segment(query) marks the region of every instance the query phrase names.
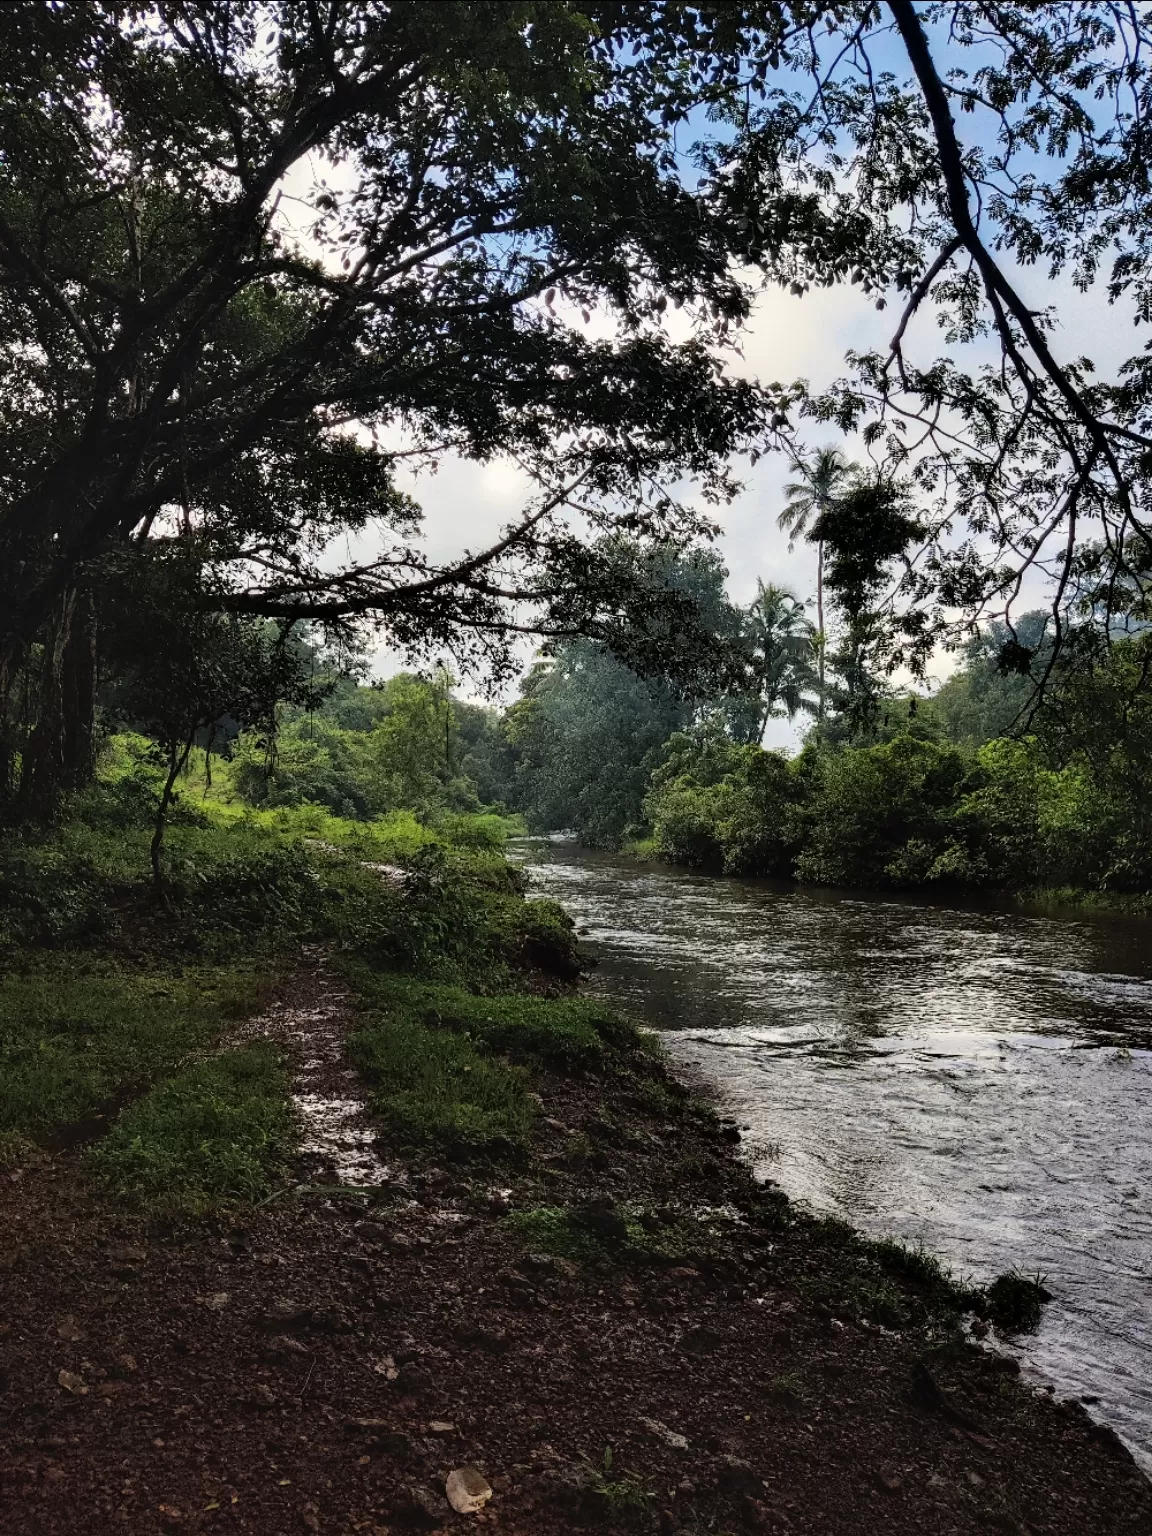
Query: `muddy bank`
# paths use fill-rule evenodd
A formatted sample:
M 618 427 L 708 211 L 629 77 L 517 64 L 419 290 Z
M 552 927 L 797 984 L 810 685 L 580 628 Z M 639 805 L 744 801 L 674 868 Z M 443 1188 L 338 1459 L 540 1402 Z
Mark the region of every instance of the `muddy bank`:
M 896 1533 L 1109 1533 L 1152 1530 L 1152 1489 L 1113 1438 L 1091 1425 L 1083 1409 L 1026 1388 L 997 1356 L 959 1335 L 928 1287 L 854 1252 L 842 1232 L 798 1219 L 750 1179 L 730 1136 L 657 1071 L 633 1078 L 534 1072 L 542 1109 L 529 1154 L 480 1161 L 415 1158 L 373 1138 L 374 1179 L 360 1177 L 370 1114 L 345 1069 L 339 1043 L 354 1021 L 351 997 L 315 954 L 266 1018 L 295 1058 L 306 1094 L 355 1106 L 329 1145 L 321 1123 L 291 1185 L 237 1223 L 170 1226 L 118 1213 L 97 1196 L 75 1149 L 3 1179 L 0 1206 L 0 1527 L 31 1536 L 102 1532 L 384 1533 L 489 1526 L 516 1536 L 557 1531 Z M 493 1492 L 479 1514 L 454 1514 L 444 1496 L 450 1471 L 476 1466 Z

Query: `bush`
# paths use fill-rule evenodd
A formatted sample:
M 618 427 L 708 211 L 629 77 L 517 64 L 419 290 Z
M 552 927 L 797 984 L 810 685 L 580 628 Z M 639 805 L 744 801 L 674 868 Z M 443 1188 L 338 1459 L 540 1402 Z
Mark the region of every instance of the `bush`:
M 245 971 L 207 968 L 143 975 L 113 968 L 87 973 L 77 963 L 66 968 L 58 959 L 51 970 L 40 969 L 0 979 L 0 1128 L 43 1139 L 80 1122 L 177 1068 L 190 1053 L 214 1045 L 235 1018 L 253 1009 L 261 995 L 262 983 Z
M 464 1033 L 493 1051 L 503 1053 L 520 1062 L 545 1063 L 568 1071 L 592 1069 L 614 1053 L 650 1054 L 657 1049 L 654 1038 L 595 1000 L 579 998 L 548 999 L 523 995 L 481 996 L 457 987 L 377 975 L 359 965 L 349 972 L 358 989 L 369 1001 L 385 1009 L 390 1017 Z

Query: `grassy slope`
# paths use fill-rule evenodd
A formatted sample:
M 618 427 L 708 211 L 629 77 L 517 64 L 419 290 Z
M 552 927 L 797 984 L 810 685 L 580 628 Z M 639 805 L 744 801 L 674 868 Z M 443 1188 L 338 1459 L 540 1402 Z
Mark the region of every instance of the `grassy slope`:
M 158 905 L 148 887 L 148 787 L 123 777 L 76 798 L 69 817 L 49 835 L 11 837 L 0 845 L 0 1162 L 11 1167 L 45 1147 L 94 1137 L 127 1104 L 112 1130 L 95 1149 L 92 1163 L 115 1191 L 151 1206 L 201 1211 L 261 1195 L 278 1175 L 294 1139 L 286 1074 L 271 1048 L 219 1051 L 238 1019 L 255 1011 L 303 940 L 326 942 L 389 972 L 437 974 L 499 988 L 519 964 L 571 952 L 571 926 L 552 904 L 525 901 L 500 849 L 516 825 L 496 816 L 450 816 L 428 826 L 406 811 L 369 823 L 349 822 L 316 807 L 254 812 L 226 799 L 186 793 L 170 835 L 168 906 Z M 486 1060 L 460 1035 L 458 1072 L 490 1106 L 471 1112 L 445 1100 L 444 1114 L 473 1136 L 489 1112 L 502 1134 L 524 1134 L 532 1108 L 517 1074 Z M 397 1113 L 419 1075 L 420 1023 L 412 1023 L 408 1042 L 385 1034 L 373 1050 Z M 446 1069 L 442 1051 L 424 1052 L 424 1093 Z M 372 864 L 404 867 L 410 874 L 406 892 L 371 868 Z

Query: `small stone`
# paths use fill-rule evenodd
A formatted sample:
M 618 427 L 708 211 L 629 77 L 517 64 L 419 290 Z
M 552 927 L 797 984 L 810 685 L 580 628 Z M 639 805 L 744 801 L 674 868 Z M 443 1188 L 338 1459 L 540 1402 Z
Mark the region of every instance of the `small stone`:
M 430 1433 L 440 1435 L 456 1433 L 456 1426 L 452 1421 L 434 1420 L 429 1422 L 428 1426 Z
M 272 1339 L 261 1352 L 261 1357 L 265 1364 L 281 1367 L 289 1367 L 299 1364 L 302 1358 L 310 1358 L 310 1352 L 302 1342 L 288 1335 L 282 1335 Z
M 65 1369 L 61 1369 L 57 1375 L 58 1384 L 67 1391 L 75 1395 L 87 1395 L 89 1388 L 80 1376 Z
M 638 1421 L 673 1449 L 684 1451 L 689 1450 L 689 1443 L 686 1437 L 679 1433 L 672 1430 L 661 1422 L 655 1419 L 641 1416 Z
M 893 1494 L 900 1492 L 903 1486 L 902 1478 L 895 1473 L 883 1468 L 874 1468 L 870 1474 L 873 1482 L 882 1491 Z
M 414 1484 L 400 1490 L 397 1501 L 399 1518 L 409 1522 L 430 1528 L 442 1526 L 449 1515 L 449 1506 L 443 1496 L 424 1485 Z
M 292 1300 L 285 1298 L 276 1298 L 270 1304 L 259 1320 L 260 1326 L 269 1331 L 281 1331 L 286 1329 L 306 1327 L 312 1316 L 309 1309 Z
M 466 1466 L 454 1470 L 447 1476 L 445 1489 L 448 1500 L 454 1510 L 461 1514 L 471 1514 L 479 1512 L 492 1497 L 493 1489 L 475 1466 Z

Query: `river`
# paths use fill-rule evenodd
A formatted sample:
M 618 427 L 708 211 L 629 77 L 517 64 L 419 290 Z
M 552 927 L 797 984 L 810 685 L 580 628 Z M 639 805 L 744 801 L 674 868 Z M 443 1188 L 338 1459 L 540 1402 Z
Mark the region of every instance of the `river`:
M 891 1234 L 928 1247 L 959 1273 L 984 1280 L 1011 1268 L 1043 1274 L 1054 1298 L 1037 1333 L 1016 1346 L 1026 1373 L 1085 1403 L 1120 1433 L 1147 1470 L 1152 1462 L 1152 924 L 1046 915 L 706 876 L 586 850 L 564 840 L 525 840 L 519 849 L 537 893 L 563 901 L 597 961 L 591 988 L 661 1030 L 673 1059 L 705 1078 L 742 1128 L 744 1151 L 756 1168 L 814 1211 L 839 1214 L 870 1235 Z

